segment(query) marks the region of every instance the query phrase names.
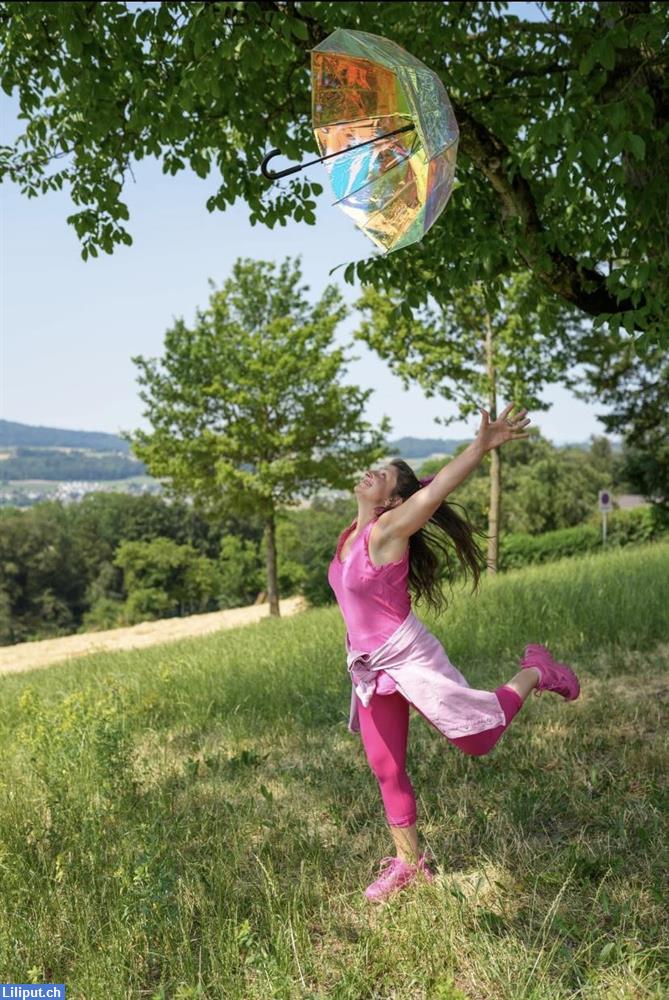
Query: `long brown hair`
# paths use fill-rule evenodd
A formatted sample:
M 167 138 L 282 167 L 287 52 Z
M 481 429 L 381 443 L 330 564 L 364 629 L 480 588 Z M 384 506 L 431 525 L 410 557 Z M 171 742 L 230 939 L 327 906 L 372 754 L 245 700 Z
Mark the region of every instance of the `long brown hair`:
M 435 549 L 439 549 L 445 558 L 445 574 L 450 586 L 457 575 L 470 576 L 473 580 L 472 593 L 479 587 L 481 574 L 486 565 L 486 560 L 474 534 L 485 535 L 472 527 L 465 509 L 460 504 L 456 504 L 463 512 L 464 518 L 453 509 L 454 505 L 444 500 L 433 514 L 428 523 L 409 537 L 409 569 L 408 586 L 412 590 L 417 601 L 424 598 L 428 606 L 437 614 L 442 612 L 447 604 L 442 587 L 442 575 Z M 421 488 L 421 483 L 410 466 L 403 459 L 394 459 L 388 463 L 397 469 L 397 485 L 393 495 L 406 500 Z M 457 563 L 453 556 L 453 548 L 457 559 Z M 388 508 L 378 508 L 382 511 Z

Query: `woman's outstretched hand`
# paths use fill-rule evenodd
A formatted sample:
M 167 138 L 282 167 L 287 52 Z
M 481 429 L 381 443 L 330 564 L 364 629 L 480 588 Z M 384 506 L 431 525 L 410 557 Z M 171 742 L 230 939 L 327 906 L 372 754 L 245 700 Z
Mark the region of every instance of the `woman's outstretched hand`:
M 502 412 L 496 420 L 491 422 L 489 412 L 481 408 L 482 419 L 476 439 L 485 451 L 492 449 L 510 440 L 518 440 L 528 438 L 530 433 L 524 433 L 524 428 L 531 422 L 529 418 L 523 419 L 528 410 L 522 409 L 514 418 L 509 418 L 509 414 L 515 405 L 511 402 Z

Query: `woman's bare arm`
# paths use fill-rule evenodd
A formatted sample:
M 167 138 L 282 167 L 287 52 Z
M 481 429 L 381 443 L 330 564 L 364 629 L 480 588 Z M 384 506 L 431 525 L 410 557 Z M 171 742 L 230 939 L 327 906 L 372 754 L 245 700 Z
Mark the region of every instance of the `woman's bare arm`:
M 477 436 L 458 456 L 445 465 L 429 483 L 383 517 L 384 531 L 395 537 L 407 538 L 425 526 L 444 499 L 462 483 L 480 463 L 486 452 L 509 440 L 516 440 L 530 437 L 522 431 L 530 422 L 530 418 L 522 419 L 527 411 L 522 409 L 515 418 L 509 419 L 508 415 L 513 407 L 511 402 L 496 421 L 490 422 L 488 412 L 482 409 L 482 419 Z

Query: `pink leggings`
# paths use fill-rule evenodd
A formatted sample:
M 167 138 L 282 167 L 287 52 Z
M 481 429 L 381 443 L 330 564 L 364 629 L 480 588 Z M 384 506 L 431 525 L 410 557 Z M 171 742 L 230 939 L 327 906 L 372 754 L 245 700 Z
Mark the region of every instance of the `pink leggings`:
M 366 709 L 357 695 L 361 738 L 370 767 L 378 781 L 388 822 L 393 826 L 412 826 L 416 821 L 416 797 L 406 770 L 406 754 L 410 703 L 397 691 L 386 695 L 375 693 Z M 523 704 L 519 695 L 508 686 L 503 685 L 495 691 L 505 716 L 505 724 L 476 734 L 447 739 L 466 754 L 479 756 L 487 754 L 495 745 Z

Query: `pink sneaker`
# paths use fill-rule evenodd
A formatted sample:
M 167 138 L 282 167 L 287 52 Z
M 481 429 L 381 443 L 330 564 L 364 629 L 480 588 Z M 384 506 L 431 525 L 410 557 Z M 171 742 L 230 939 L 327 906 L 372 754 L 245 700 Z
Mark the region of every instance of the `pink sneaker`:
M 555 661 L 547 647 L 540 644 L 528 644 L 525 648 L 524 654 L 521 664 L 521 668 L 534 667 L 538 669 L 541 675 L 535 691 L 538 695 L 545 690 L 556 692 L 568 700 L 576 700 L 580 693 L 580 683 L 577 676 L 570 667 Z
M 400 889 L 415 879 L 420 869 L 429 883 L 435 879 L 433 874 L 427 867 L 425 863 L 425 857 L 423 853 L 417 864 L 411 864 L 398 857 L 386 857 L 380 860 L 380 870 L 385 869 L 384 873 L 365 890 L 365 895 L 368 900 L 376 902 L 382 901 L 395 891 Z

